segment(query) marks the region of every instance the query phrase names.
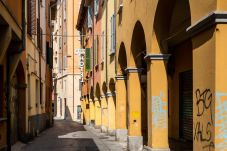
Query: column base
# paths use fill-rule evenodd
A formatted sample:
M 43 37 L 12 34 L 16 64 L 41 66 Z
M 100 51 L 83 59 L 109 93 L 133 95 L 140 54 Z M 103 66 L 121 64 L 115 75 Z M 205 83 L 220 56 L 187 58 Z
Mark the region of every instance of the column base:
M 97 129 L 101 129 L 101 125 L 95 125 L 94 128 Z
M 125 142 L 127 142 L 128 132 L 128 130 L 126 129 L 117 129 L 116 132 L 116 141 Z
M 143 151 L 170 151 L 169 147 L 168 149 L 153 149 L 147 146 L 144 146 L 144 147 Z
M 108 129 L 108 135 L 113 136 L 117 135 L 116 134 L 116 130 L 110 129 Z
M 107 127 L 105 126 L 101 126 L 101 132 L 103 133 L 107 133 Z
M 128 149 L 131 151 L 143 151 L 143 137 L 141 136 L 128 136 Z

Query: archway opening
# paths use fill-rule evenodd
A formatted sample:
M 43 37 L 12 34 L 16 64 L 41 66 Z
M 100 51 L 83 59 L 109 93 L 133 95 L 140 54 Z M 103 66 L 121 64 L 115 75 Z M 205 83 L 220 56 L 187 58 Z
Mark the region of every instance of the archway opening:
M 117 75 L 127 76 L 125 72 L 125 70 L 127 67 L 127 58 L 125 46 L 123 42 L 122 42 L 120 46 L 118 57 Z M 124 98 L 126 102 L 126 119 L 125 124 L 126 122 L 126 127 L 128 130 L 129 118 L 129 106 L 127 96 L 126 94 L 127 90 L 127 81 L 125 78 L 124 83 L 124 87 L 123 85 L 122 89 L 125 89 L 121 91 L 126 93 L 124 94 L 125 98 Z
M 157 42 L 158 46 L 154 49 L 159 50 L 159 53 L 165 53 L 172 54 L 166 66 L 166 71 L 168 78 L 168 129 L 170 149 L 178 151 L 179 150 L 192 150 L 193 126 L 193 101 L 192 97 L 193 85 L 192 87 L 193 81 L 192 74 L 193 70 L 192 61 L 192 43 L 186 31 L 186 30 L 191 24 L 191 16 L 189 0 L 177 0 L 171 1 L 159 0 L 157 8 L 154 23 L 154 37 L 152 41 Z
M 138 76 L 140 85 L 140 93 L 139 91 L 141 98 L 141 133 L 143 137 L 143 144 L 146 145 L 147 145 L 148 141 L 148 117 L 147 106 L 148 108 L 147 101 L 147 65 L 144 58 L 146 55 L 146 43 L 144 30 L 142 24 L 138 21 L 137 21 L 134 28 L 133 33 L 131 45 L 131 52 L 133 57 L 130 60 L 130 66 L 135 67 L 141 71 L 138 72 Z
M 22 141 L 26 141 L 25 135 L 26 131 L 26 109 L 25 111 L 26 105 L 26 90 L 25 75 L 23 66 L 21 60 L 18 65 L 15 73 L 11 81 L 11 104 L 11 121 L 12 121 L 11 125 L 11 129 L 13 136 L 11 139 L 12 143 L 16 143 L 18 140 Z

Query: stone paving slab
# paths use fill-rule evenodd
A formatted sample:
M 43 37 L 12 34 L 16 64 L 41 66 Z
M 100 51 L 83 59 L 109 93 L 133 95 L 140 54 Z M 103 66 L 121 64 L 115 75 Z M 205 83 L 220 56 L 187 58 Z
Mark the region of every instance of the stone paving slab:
M 54 125 L 55 126 L 41 133 L 39 137 L 37 137 L 31 142 L 25 145 L 21 144 L 14 146 L 14 150 L 12 151 L 125 151 L 126 149 L 126 143 L 122 143 L 116 142 L 114 137 L 113 136 L 109 136 L 105 134 L 100 132 L 100 130 L 94 128 L 89 126 L 84 126 L 78 123 L 71 121 L 60 120 L 56 120 Z M 16 146 L 21 146 L 19 147 Z

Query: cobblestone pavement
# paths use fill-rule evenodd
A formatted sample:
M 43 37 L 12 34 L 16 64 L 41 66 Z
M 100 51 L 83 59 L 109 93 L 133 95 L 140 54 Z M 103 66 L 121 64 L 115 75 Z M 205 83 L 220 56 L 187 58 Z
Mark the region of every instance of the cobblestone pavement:
M 100 130 L 94 128 L 89 126 L 84 126 L 75 122 L 62 120 L 58 120 L 56 121 L 55 122 L 54 127 L 51 128 L 41 133 L 39 137 L 37 137 L 31 142 L 26 145 L 25 145 L 18 151 L 125 151 L 126 149 L 126 143 L 122 143 L 116 142 L 114 137 L 113 136 L 109 136 L 105 134 L 100 132 Z

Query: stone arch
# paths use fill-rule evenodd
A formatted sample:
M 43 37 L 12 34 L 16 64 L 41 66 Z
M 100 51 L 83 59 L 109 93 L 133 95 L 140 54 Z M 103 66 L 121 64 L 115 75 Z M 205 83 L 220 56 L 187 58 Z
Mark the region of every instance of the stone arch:
M 120 75 L 124 75 L 125 74 L 125 70 L 127 67 L 127 58 L 125 46 L 123 42 L 122 42 L 120 46 L 118 57 L 118 64 L 117 73 Z
M 26 141 L 26 89 L 27 87 L 25 79 L 25 72 L 22 61 L 19 61 L 18 65 L 15 72 L 15 75 L 12 80 L 13 84 L 13 89 L 14 89 L 13 93 L 18 93 L 16 94 L 11 94 L 17 97 L 13 97 L 12 98 L 13 102 L 11 103 L 14 103 L 14 107 L 12 111 L 12 114 L 15 113 L 15 117 L 13 121 L 16 122 L 12 125 L 18 127 L 13 129 L 17 131 L 14 136 L 18 137 L 13 139 L 15 140 L 18 139 L 22 141 Z M 17 99 L 15 101 L 13 98 Z
M 146 66 L 144 60 L 145 55 L 146 57 L 146 42 L 144 29 L 140 21 L 137 21 L 135 24 L 133 31 L 133 33 L 131 43 L 131 53 L 129 62 L 129 66 L 132 67 L 141 68 L 145 66 Z
M 95 97 L 99 98 L 101 96 L 101 92 L 99 83 L 96 83 L 95 92 Z
M 131 51 L 128 69 L 132 71 L 129 71 L 129 78 L 130 78 L 131 74 L 133 77 L 134 75 L 133 80 L 131 79 L 128 80 L 128 84 L 126 85 L 133 85 L 133 87 L 137 89 L 136 92 L 131 87 L 127 87 L 128 93 L 127 98 L 128 96 L 129 112 L 133 108 L 136 110 L 132 112 L 134 113 L 138 113 L 138 115 L 136 115 L 137 118 L 138 116 L 138 122 L 139 128 L 136 135 L 140 135 L 143 136 L 143 141 L 142 141 L 144 145 L 147 145 L 148 135 L 148 122 L 147 114 L 148 116 L 147 109 L 147 66 L 146 62 L 144 58 L 146 56 L 147 52 L 147 48 L 145 34 L 144 29 L 140 21 L 136 21 L 133 31 L 131 43 Z M 136 93 L 137 99 L 139 100 L 136 100 L 132 99 L 130 95 L 132 93 Z M 130 115 L 129 119 L 135 118 L 135 116 L 135 115 L 131 114 L 133 115 Z M 129 129 L 131 129 L 130 125 L 129 124 Z M 130 73 L 131 72 L 137 72 L 135 73 Z M 136 108 L 134 104 L 136 104 Z
M 164 60 L 160 66 L 166 72 L 161 74 L 163 75 L 165 74 L 168 80 L 167 86 L 168 88 L 167 99 L 168 97 L 168 137 L 176 139 L 181 139 L 180 132 L 180 126 L 184 121 L 180 120 L 182 115 L 180 113 L 182 109 L 181 104 L 183 104 L 183 100 L 181 94 L 180 82 L 181 78 L 181 74 L 187 71 L 193 70 L 192 65 L 192 42 L 190 37 L 187 32 L 187 28 L 191 26 L 191 12 L 189 0 L 175 0 L 171 1 L 159 0 L 156 10 L 155 15 L 153 27 L 153 31 L 152 40 L 151 50 L 153 54 L 169 54 L 171 55 L 167 63 Z M 191 150 L 192 145 L 187 145 L 184 147 L 190 147 Z M 171 140 L 170 142 L 170 148 L 172 147 Z M 181 150 L 189 149 L 190 148 L 185 148 Z M 191 121 L 191 126 L 194 124 Z M 192 98 L 192 91 L 191 93 L 191 100 Z M 191 131 L 193 130 L 191 127 Z M 191 83 L 192 86 L 192 80 Z

